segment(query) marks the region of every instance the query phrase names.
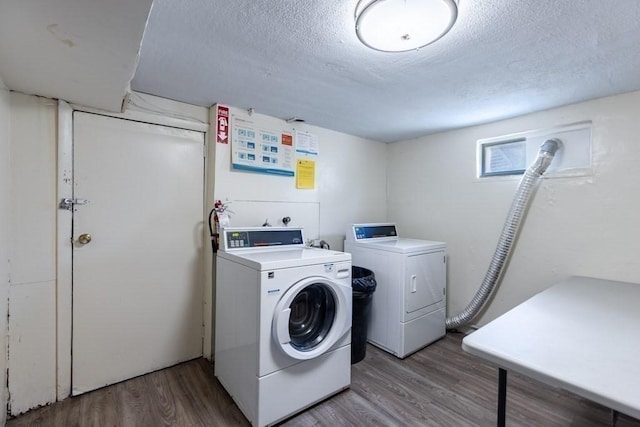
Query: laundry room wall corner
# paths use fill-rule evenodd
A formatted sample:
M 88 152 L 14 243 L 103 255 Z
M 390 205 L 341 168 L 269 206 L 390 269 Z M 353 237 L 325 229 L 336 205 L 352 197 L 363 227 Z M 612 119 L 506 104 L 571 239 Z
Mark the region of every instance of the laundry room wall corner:
M 329 243 L 332 249 L 343 250 L 345 232 L 351 224 L 363 222 L 379 222 L 388 220 L 387 213 L 387 156 L 388 144 L 331 131 L 325 131 L 326 142 L 323 146 L 323 160 L 319 166 L 320 181 L 319 196 L 321 202 L 320 207 L 321 237 Z
M 10 203 L 0 203 L 0 425 L 4 425 L 6 420 L 7 389 L 6 382 L 7 358 L 7 322 L 9 278 L 9 244 L 10 222 Z M 0 77 L 0 200 L 6 201 L 10 200 L 10 184 L 11 180 L 10 167 L 10 97 L 9 92 Z
M 640 244 L 637 233 L 628 231 L 637 229 L 637 212 L 640 208 L 637 189 L 640 180 L 638 138 L 640 131 L 637 113 L 640 109 L 640 91 L 628 93 L 579 103 L 484 125 L 465 128 L 392 144 L 389 158 L 390 170 L 390 216 L 399 223 L 401 231 L 420 238 L 446 241 L 448 245 L 448 313 L 454 315 L 461 312 L 473 298 L 485 276 L 521 176 L 497 180 L 478 180 L 476 173 L 477 140 L 528 131 L 552 129 L 573 123 L 592 122 L 591 161 L 593 171 L 588 176 L 542 177 L 533 197 L 500 284 L 493 292 L 492 301 L 476 320 L 479 327 L 553 284 L 571 275 L 588 276 L 628 282 L 640 282 L 640 265 L 637 261 Z
M 259 226 L 266 222 L 274 226 L 283 226 L 282 217 L 289 216 L 292 220 L 289 225 L 303 227 L 307 239 L 320 237 L 329 242 L 332 248 L 341 250 L 347 225 L 356 222 L 370 222 L 386 220 L 387 144 L 301 123 L 292 124 L 278 118 L 267 116 L 233 107 L 227 107 L 229 112 L 229 125 L 226 130 L 227 135 L 224 142 L 212 142 L 210 162 L 215 162 L 214 183 L 214 200 L 230 201 L 231 217 L 231 226 Z M 317 138 L 318 153 L 312 155 L 300 152 L 293 152 L 295 159 L 310 160 L 315 163 L 314 187 L 310 189 L 297 189 L 295 174 L 287 176 L 233 169 L 231 164 L 233 152 L 239 150 L 234 145 L 234 130 L 241 125 L 257 129 L 267 129 L 276 134 L 292 134 L 294 146 L 297 133 L 313 136 Z M 290 212 L 285 209 L 295 209 L 295 204 L 316 204 L 319 208 L 319 224 L 305 223 L 307 208 L 303 207 L 297 212 Z M 268 203 L 282 203 L 280 214 L 267 218 L 264 213 Z M 253 212 L 235 211 L 235 204 L 238 200 L 243 203 L 257 202 Z M 210 121 L 213 127 L 218 120 L 217 105 L 211 108 Z M 216 135 L 216 129 L 211 129 L 211 135 Z M 316 230 L 318 235 L 310 234 Z
M 11 162 L 10 231 L 11 282 L 9 288 L 9 365 L 10 414 L 15 415 L 39 405 L 54 402 L 56 398 L 56 185 L 56 128 L 57 100 L 21 94 L 13 92 L 10 96 Z

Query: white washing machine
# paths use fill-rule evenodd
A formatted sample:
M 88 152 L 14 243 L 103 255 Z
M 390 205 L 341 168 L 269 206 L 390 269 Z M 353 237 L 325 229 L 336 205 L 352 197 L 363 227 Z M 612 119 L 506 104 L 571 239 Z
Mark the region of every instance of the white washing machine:
M 373 224 L 353 224 L 347 232 L 343 250 L 352 254 L 353 265 L 363 267 L 374 271 L 377 287 L 373 295 L 367 340 L 371 343 L 401 358 L 405 357 L 444 336 L 446 332 L 446 243 L 440 242 L 402 238 L 398 236 L 396 224 L 390 223 L 377 223 Z
M 217 255 L 216 279 L 215 352 L 215 374 L 253 426 L 272 425 L 350 386 L 351 329 L 352 315 L 351 254 L 304 246 L 303 230 L 299 228 L 260 228 L 225 228 L 221 235 L 221 249 Z

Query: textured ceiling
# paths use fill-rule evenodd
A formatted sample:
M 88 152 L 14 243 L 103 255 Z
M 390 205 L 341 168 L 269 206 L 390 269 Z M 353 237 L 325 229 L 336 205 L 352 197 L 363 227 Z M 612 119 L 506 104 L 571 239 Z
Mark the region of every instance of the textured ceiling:
M 459 0 L 459 18 L 451 32 L 437 42 L 418 51 L 392 54 L 369 50 L 356 39 L 353 13 L 358 0 L 155 0 L 148 16 L 151 0 L 80 1 L 76 0 L 0 0 L 0 77 L 10 89 L 63 99 L 97 108 L 119 110 L 134 71 L 131 89 L 202 106 L 222 103 L 285 119 L 296 116 L 318 126 L 389 143 L 440 131 L 492 121 L 580 101 L 640 89 L 640 0 Z
M 139 65 L 132 84 L 134 90 L 204 106 L 221 103 L 243 108 L 253 108 L 260 113 L 282 118 L 297 116 L 314 125 L 386 142 L 408 139 L 440 131 L 493 121 L 589 99 L 640 89 L 640 0 L 598 0 L 459 0 L 459 19 L 449 34 L 434 44 L 420 50 L 406 53 L 384 53 L 368 49 L 359 42 L 355 34 L 353 13 L 357 0 L 296 1 L 292 0 L 155 0 L 142 44 Z

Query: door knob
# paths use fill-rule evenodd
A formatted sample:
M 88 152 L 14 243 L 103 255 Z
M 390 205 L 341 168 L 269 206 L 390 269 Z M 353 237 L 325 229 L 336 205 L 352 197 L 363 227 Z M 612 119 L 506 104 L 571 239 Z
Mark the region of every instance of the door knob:
M 81 234 L 78 238 L 78 242 L 84 245 L 90 243 L 92 238 L 90 234 Z

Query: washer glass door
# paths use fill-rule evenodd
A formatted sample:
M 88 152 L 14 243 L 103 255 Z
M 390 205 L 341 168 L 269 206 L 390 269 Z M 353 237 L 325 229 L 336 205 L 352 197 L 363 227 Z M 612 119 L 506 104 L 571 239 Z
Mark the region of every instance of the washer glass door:
M 336 305 L 336 300 L 332 292 L 326 285 L 319 283 L 313 283 L 300 291 L 294 298 L 290 305 L 289 329 L 290 341 L 291 346 L 300 351 L 308 351 L 313 349 L 325 339 L 330 331 L 335 319 Z
M 324 353 L 343 336 L 345 332 L 349 330 L 351 325 L 351 306 L 339 284 L 327 280 L 323 278 L 308 278 L 292 286 L 283 296 L 276 308 L 273 324 L 273 335 L 285 353 L 297 359 L 310 359 Z

